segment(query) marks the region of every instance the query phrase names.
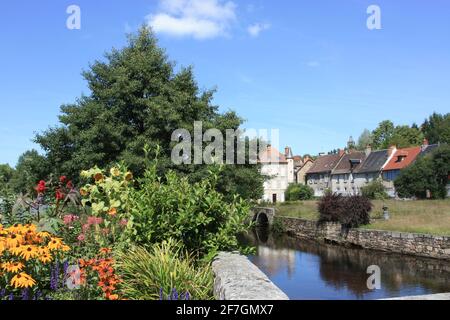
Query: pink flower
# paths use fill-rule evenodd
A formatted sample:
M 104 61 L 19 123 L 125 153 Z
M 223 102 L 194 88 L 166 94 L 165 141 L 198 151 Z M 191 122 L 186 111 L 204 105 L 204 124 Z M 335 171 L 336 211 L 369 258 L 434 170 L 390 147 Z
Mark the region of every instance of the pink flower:
M 129 224 L 128 223 L 127 219 L 122 219 L 119 224 L 121 225 L 119 226 L 125 227 Z
M 83 242 L 85 239 L 85 235 L 83 234 L 81 234 L 77 237 L 78 241 Z
M 100 217 L 96 217 L 90 216 L 92 217 L 88 217 L 87 223 L 90 225 L 99 225 L 103 223 L 103 219 Z
M 87 232 L 89 229 L 91 225 L 87 224 L 84 224 L 82 227 L 83 232 Z
M 63 221 L 65 225 L 69 225 L 73 223 L 74 222 L 79 219 L 79 217 L 74 215 L 68 214 L 70 215 L 65 215 L 63 219 Z

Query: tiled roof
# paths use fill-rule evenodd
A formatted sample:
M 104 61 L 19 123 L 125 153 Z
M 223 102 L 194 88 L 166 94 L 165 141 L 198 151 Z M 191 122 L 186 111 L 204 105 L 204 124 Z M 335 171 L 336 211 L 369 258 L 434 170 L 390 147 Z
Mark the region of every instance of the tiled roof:
M 339 161 L 341 157 L 341 156 L 337 154 L 332 154 L 334 155 L 327 155 L 319 157 L 314 163 L 314 164 L 311 168 L 307 173 L 308 174 L 320 173 L 331 172 L 335 167 Z
M 332 174 L 343 174 L 350 173 L 356 170 L 362 163 L 366 157 L 366 156 L 365 152 L 352 152 L 344 155 L 339 162 L 332 172 Z
M 420 156 L 424 156 L 431 153 L 439 147 L 439 144 L 432 144 L 434 145 L 429 145 L 425 147 L 423 151 L 421 151 Z
M 379 151 L 375 151 L 371 153 L 367 157 L 363 162 L 354 172 L 357 173 L 366 173 L 379 172 L 382 170 L 383 166 L 387 161 L 389 158 L 389 151 L 387 150 L 381 150 Z
M 392 158 L 382 171 L 396 170 L 400 170 L 405 168 L 409 166 L 417 157 L 421 152 L 422 151 L 421 147 L 414 147 L 410 148 L 398 149 Z
M 287 163 L 286 157 L 277 150 L 274 148 L 270 146 L 268 146 L 266 150 L 262 151 L 259 155 L 259 162 L 262 163 Z

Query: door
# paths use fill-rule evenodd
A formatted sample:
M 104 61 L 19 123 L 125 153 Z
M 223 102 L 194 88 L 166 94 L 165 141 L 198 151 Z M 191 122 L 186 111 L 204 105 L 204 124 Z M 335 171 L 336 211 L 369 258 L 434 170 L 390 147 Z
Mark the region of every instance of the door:
M 274 204 L 277 203 L 277 194 L 273 194 L 272 199 L 272 201 Z

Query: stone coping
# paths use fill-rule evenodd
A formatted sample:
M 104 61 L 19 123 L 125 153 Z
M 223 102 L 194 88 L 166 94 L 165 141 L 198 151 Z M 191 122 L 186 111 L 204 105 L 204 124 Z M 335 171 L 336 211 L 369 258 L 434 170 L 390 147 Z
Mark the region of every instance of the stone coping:
M 234 252 L 233 253 L 221 252 L 214 260 L 212 264 L 212 268 L 215 275 L 214 288 L 214 294 L 218 300 L 289 300 L 288 296 L 282 291 L 257 267 L 246 257 Z

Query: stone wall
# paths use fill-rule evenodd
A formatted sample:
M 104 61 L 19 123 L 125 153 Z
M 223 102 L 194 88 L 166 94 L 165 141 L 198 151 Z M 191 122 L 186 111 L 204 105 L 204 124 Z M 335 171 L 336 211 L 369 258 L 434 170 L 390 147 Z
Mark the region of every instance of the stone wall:
M 344 230 L 339 223 L 327 223 L 319 225 L 316 221 L 309 221 L 301 219 L 284 217 L 276 217 L 281 220 L 287 233 L 295 237 L 313 239 L 321 241 L 330 241 L 345 245 L 353 245 L 368 249 L 371 249 L 433 258 L 450 260 L 450 237 L 443 237 L 428 235 L 385 231 L 357 229 Z
M 218 300 L 290 300 L 284 293 L 270 281 L 268 277 L 245 257 L 237 253 L 223 253 L 218 255 L 212 264 L 213 271 L 215 275 L 214 294 Z

